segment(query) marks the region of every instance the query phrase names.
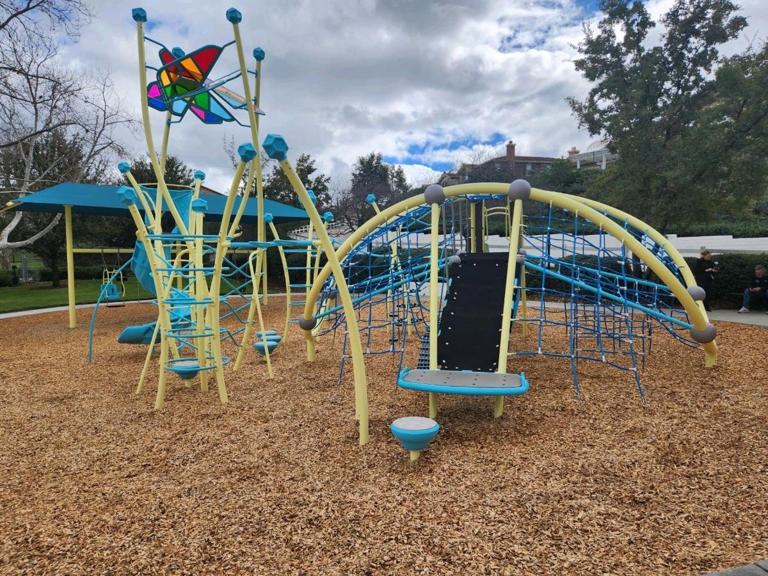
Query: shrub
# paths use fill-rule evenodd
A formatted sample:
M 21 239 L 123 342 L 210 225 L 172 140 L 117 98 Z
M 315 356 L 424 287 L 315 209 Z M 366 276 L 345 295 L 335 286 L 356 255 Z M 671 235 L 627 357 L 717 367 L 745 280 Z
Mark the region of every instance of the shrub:
M 17 272 L 14 270 L 10 271 L 0 271 L 0 287 L 8 287 L 15 286 L 19 284 L 19 278 Z

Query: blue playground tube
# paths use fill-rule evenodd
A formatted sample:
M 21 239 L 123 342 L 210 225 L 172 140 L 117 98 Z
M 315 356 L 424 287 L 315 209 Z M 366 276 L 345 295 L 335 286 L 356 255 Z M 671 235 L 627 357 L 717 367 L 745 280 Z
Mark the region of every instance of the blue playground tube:
M 130 326 L 125 327 L 117 339 L 118 343 L 137 344 L 150 345 L 155 328 L 156 322 L 151 322 L 143 325 Z

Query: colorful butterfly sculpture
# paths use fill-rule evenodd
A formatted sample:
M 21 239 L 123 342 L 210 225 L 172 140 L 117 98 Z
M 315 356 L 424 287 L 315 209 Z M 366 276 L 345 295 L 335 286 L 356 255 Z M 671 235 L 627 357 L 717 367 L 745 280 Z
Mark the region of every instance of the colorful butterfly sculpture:
M 157 81 L 149 84 L 147 88 L 148 103 L 150 107 L 162 111 L 170 110 L 173 115 L 182 118 L 189 110 L 205 124 L 218 124 L 237 120 L 211 92 L 214 92 L 222 98 L 227 105 L 235 109 L 245 109 L 247 104 L 244 98 L 222 85 L 210 88 L 206 81 L 211 70 L 222 52 L 221 46 L 207 45 L 188 54 L 177 48 L 170 51 L 164 47 L 158 52 L 163 66 L 157 70 Z M 261 110 L 254 106 L 256 113 L 263 114 Z

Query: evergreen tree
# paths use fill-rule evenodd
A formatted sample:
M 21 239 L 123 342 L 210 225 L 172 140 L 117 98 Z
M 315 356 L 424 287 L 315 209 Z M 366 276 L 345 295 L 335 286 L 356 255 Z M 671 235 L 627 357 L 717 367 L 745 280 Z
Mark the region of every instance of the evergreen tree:
M 372 153 L 359 157 L 353 169 L 351 187 L 347 192 L 343 193 L 336 206 L 337 217 L 343 218 L 351 227 L 358 227 L 375 214 L 373 209 L 367 201 L 368 195 L 373 194 L 376 199 L 377 206 L 382 209 L 398 202 L 409 196 L 409 187 L 402 167 L 389 165 L 383 162 L 381 154 Z
M 306 189 L 313 191 L 317 199 L 315 205 L 321 214 L 331 206 L 331 198 L 329 192 L 330 177 L 318 172 L 314 161 L 309 154 L 301 154 L 296 161 L 294 168 Z M 273 165 L 270 173 L 265 176 L 263 188 L 265 198 L 275 200 L 292 206 L 301 207 L 298 197 L 289 182 L 282 169 L 279 165 Z
M 194 178 L 193 170 L 177 157 L 171 155 L 166 157 L 164 177 L 166 184 L 174 184 L 188 186 L 192 185 Z M 139 184 L 148 184 L 152 186 L 158 181 L 148 155 L 136 158 L 131 161 L 131 172 Z M 125 184 L 125 180 L 121 178 L 119 184 Z

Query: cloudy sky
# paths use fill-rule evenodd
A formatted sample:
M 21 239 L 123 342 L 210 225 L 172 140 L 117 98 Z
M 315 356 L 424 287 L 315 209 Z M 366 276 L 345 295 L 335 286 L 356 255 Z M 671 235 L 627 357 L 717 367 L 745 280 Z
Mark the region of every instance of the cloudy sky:
M 596 0 L 264 0 L 235 3 L 215 0 L 133 1 L 107 0 L 93 3 L 94 15 L 78 42 L 64 46 L 61 53 L 71 64 L 91 73 L 109 73 L 125 109 L 139 117 L 137 35 L 130 8 L 141 6 L 148 12 L 147 35 L 171 48 L 178 46 L 189 52 L 206 44 L 223 45 L 232 39 L 232 28 L 224 16 L 231 5 L 242 11 L 241 31 L 247 55 L 258 45 L 267 52 L 262 71 L 261 106 L 267 115 L 261 119 L 261 141 L 267 133 L 281 133 L 288 142 L 292 160 L 302 153 L 311 154 L 321 171 L 331 176 L 334 191 L 347 187 L 351 168 L 358 157 L 375 151 L 388 162 L 402 165 L 413 186 L 430 182 L 457 163 L 502 154 L 505 143 L 513 139 L 520 154 L 562 157 L 572 145 L 583 150 L 595 139 L 579 129 L 564 99 L 569 96 L 584 97 L 589 86 L 573 68 L 574 46 L 582 37 L 582 23 L 599 21 Z M 190 115 L 172 128 L 170 152 L 208 175 L 207 185 L 224 190 L 233 172 L 223 144 L 232 137 L 236 144 L 249 140 L 249 130 L 235 125 L 206 126 Z M 768 16 L 761 0 L 741 0 L 742 12 L 751 22 L 743 37 L 729 50 L 743 50 L 750 39 L 758 43 L 768 38 Z M 210 76 L 215 79 L 235 69 L 234 47 L 226 49 Z M 124 141 L 137 155 L 147 149 L 142 134 L 125 134 Z M 647 0 L 648 9 L 657 17 L 671 5 L 672 0 Z M 153 111 L 155 139 L 159 146 L 162 114 Z M 147 45 L 149 64 L 158 65 L 157 48 Z

